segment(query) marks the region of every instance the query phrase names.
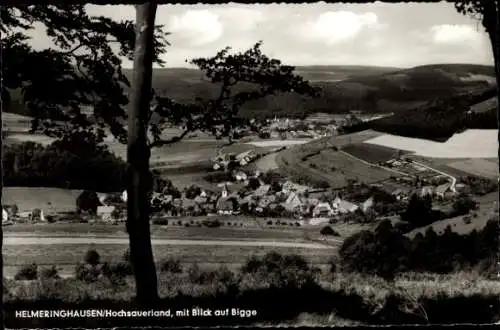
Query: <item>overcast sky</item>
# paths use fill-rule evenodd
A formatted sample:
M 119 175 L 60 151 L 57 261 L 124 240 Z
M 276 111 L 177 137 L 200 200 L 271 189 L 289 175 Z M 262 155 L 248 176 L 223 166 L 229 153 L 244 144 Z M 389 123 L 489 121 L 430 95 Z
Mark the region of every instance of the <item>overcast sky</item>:
M 399 4 L 328 4 L 322 3 L 298 5 L 290 4 L 258 5 L 227 4 L 221 5 L 162 5 L 158 8 L 156 23 L 164 25 L 171 34 L 168 39 L 172 44 L 165 56 L 168 67 L 188 66 L 184 61 L 189 58 L 210 56 L 226 46 L 230 46 L 237 50 L 246 49 L 259 40 L 263 40 L 263 50 L 269 56 L 278 58 L 290 65 L 371 65 L 405 67 L 436 63 L 462 63 L 493 64 L 491 48 L 486 34 L 480 23 L 456 12 L 452 4 L 444 3 L 421 3 Z M 110 5 L 106 6 L 88 5 L 89 13 L 118 19 L 135 19 L 135 8 L 129 5 Z M 37 37 L 34 43 L 44 43 L 43 38 Z M 131 67 L 130 63 L 124 61 L 125 67 Z

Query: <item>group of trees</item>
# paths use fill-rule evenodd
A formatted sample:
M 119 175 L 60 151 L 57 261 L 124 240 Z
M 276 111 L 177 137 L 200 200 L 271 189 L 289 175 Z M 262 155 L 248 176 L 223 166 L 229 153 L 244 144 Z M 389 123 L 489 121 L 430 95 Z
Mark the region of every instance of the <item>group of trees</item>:
M 454 271 L 475 268 L 481 271 L 493 271 L 495 267 L 499 241 L 497 220 L 490 220 L 482 230 L 474 230 L 470 233 L 461 235 L 456 233 L 448 226 L 442 235 L 438 235 L 431 226 L 424 234 L 419 233 L 412 239 L 405 236 L 387 220 L 383 222 L 373 231 L 363 231 L 353 235 L 345 240 L 340 250 L 341 265 L 344 270 L 363 273 L 375 274 L 385 278 L 393 278 L 398 272 L 411 271 L 442 273 L 448 273 Z
M 3 170 L 4 186 L 56 187 L 70 189 L 85 189 L 102 192 L 114 192 L 123 191 L 126 187 L 126 163 L 112 153 L 106 150 L 95 150 L 83 153 L 75 153 L 73 148 L 68 148 L 61 143 L 56 143 L 46 146 L 31 142 L 24 142 L 5 146 L 3 152 Z
M 344 130 L 349 133 L 369 129 L 373 129 L 379 131 L 408 137 L 429 139 L 436 140 L 446 140 L 457 132 L 466 129 L 494 129 L 498 128 L 497 116 L 495 108 L 483 113 L 468 113 L 469 106 L 495 96 L 496 89 L 489 89 L 476 95 L 462 95 L 454 96 L 449 98 L 432 101 L 425 105 L 412 109 L 397 112 L 391 116 L 382 118 L 369 122 L 364 122 L 353 125 L 349 127 L 344 127 Z

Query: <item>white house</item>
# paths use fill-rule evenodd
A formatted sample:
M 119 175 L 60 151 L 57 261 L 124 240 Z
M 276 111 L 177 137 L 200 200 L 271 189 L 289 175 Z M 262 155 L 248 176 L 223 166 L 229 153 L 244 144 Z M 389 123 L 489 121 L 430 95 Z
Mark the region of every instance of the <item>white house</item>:
M 361 207 L 363 212 L 365 212 L 369 209 L 374 205 L 374 199 L 375 198 L 371 197 L 364 202 L 363 203 Z
M 97 211 L 97 216 L 99 216 L 102 220 L 107 221 L 111 220 L 111 215 L 114 210 L 115 210 L 115 206 L 98 206 Z
M 7 222 L 9 220 L 9 216 L 8 212 L 4 209 L 3 208 L 2 217 L 2 222 Z
M 347 201 L 341 199 L 337 197 L 332 203 L 334 210 L 335 213 L 339 212 L 340 213 L 348 213 L 356 211 L 359 207 L 356 205 Z
M 333 210 L 329 203 L 323 202 L 321 202 L 317 204 L 313 210 L 313 217 L 328 217 L 333 215 Z
M 243 181 L 247 180 L 247 175 L 243 172 L 237 172 L 235 175 L 235 179 L 238 181 Z

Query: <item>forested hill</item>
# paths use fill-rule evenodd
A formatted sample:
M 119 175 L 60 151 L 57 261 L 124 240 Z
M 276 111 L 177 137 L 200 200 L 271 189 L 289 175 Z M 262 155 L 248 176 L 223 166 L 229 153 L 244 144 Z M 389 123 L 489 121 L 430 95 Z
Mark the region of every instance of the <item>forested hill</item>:
M 372 113 L 397 112 L 415 107 L 436 99 L 445 99 L 464 92 L 480 91 L 491 87 L 495 79 L 494 68 L 490 66 L 463 64 L 440 64 L 422 66 L 406 69 L 364 66 L 301 66 L 296 68 L 297 73 L 322 89 L 321 97 L 317 98 L 302 97 L 294 94 L 286 94 L 267 98 L 244 106 L 241 114 L 246 117 L 289 116 L 301 116 L 316 112 L 335 113 L 344 113 L 354 109 Z M 205 79 L 200 71 L 194 69 L 178 68 L 154 69 L 153 86 L 159 94 L 168 96 L 180 102 L 191 103 L 197 97 L 203 98 L 217 95 L 218 88 Z M 22 114 L 28 114 L 25 108 L 21 105 L 19 92 L 6 111 Z M 126 75 L 131 78 L 132 70 L 126 70 Z

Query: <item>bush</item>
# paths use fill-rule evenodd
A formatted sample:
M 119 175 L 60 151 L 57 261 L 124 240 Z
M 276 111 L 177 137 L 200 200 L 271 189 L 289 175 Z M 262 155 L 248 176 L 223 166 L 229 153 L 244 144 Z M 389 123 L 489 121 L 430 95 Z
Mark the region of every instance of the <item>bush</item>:
M 48 279 L 59 279 L 60 277 L 58 273 L 58 271 L 55 265 L 50 268 L 45 268 L 41 270 L 41 274 L 39 275 L 43 278 Z
M 327 236 L 340 236 L 339 233 L 334 230 L 329 226 L 326 226 L 321 229 L 320 234 Z
M 267 223 L 267 225 L 272 225 L 272 220 L 268 220 Z
M 36 263 L 34 263 L 30 265 L 25 265 L 21 267 L 15 275 L 14 279 L 17 280 L 36 280 L 38 276 L 38 267 Z
M 216 228 L 221 226 L 221 222 L 218 220 L 217 219 L 213 220 L 205 219 L 207 220 L 203 220 L 202 223 L 203 225 L 209 228 Z
M 271 288 L 300 288 L 306 285 L 314 284 L 319 270 L 315 268 L 310 267 L 304 257 L 296 255 L 288 255 L 284 256 L 275 252 L 271 252 L 261 257 L 251 256 L 241 268 L 241 272 L 244 278 L 251 277 L 253 282 L 267 283 Z
M 112 283 L 117 284 L 124 284 L 124 279 L 128 276 L 132 276 L 134 273 L 131 264 L 126 262 L 120 262 L 111 265 L 107 263 L 103 263 L 101 270 L 102 275 L 108 278 Z
M 157 218 L 152 220 L 152 223 L 156 225 L 162 225 L 167 226 L 169 222 L 169 220 L 164 218 Z
M 181 273 L 183 272 L 183 268 L 181 263 L 179 259 L 175 259 L 171 257 L 160 262 L 160 270 L 161 272 L 170 273 Z
M 95 266 L 88 264 L 83 264 L 79 263 L 75 268 L 75 275 L 78 280 L 83 281 L 88 283 L 97 281 L 99 278 L 101 274 L 101 269 L 96 266 Z M 106 269 L 106 266 L 103 268 Z
M 85 263 L 90 265 L 95 266 L 99 264 L 100 262 L 100 256 L 97 251 L 92 249 L 93 250 L 88 250 L 86 254 L 84 259 Z
M 471 222 L 471 217 L 469 216 L 465 216 L 462 218 L 464 223 L 468 225 L 471 224 L 472 220 Z

